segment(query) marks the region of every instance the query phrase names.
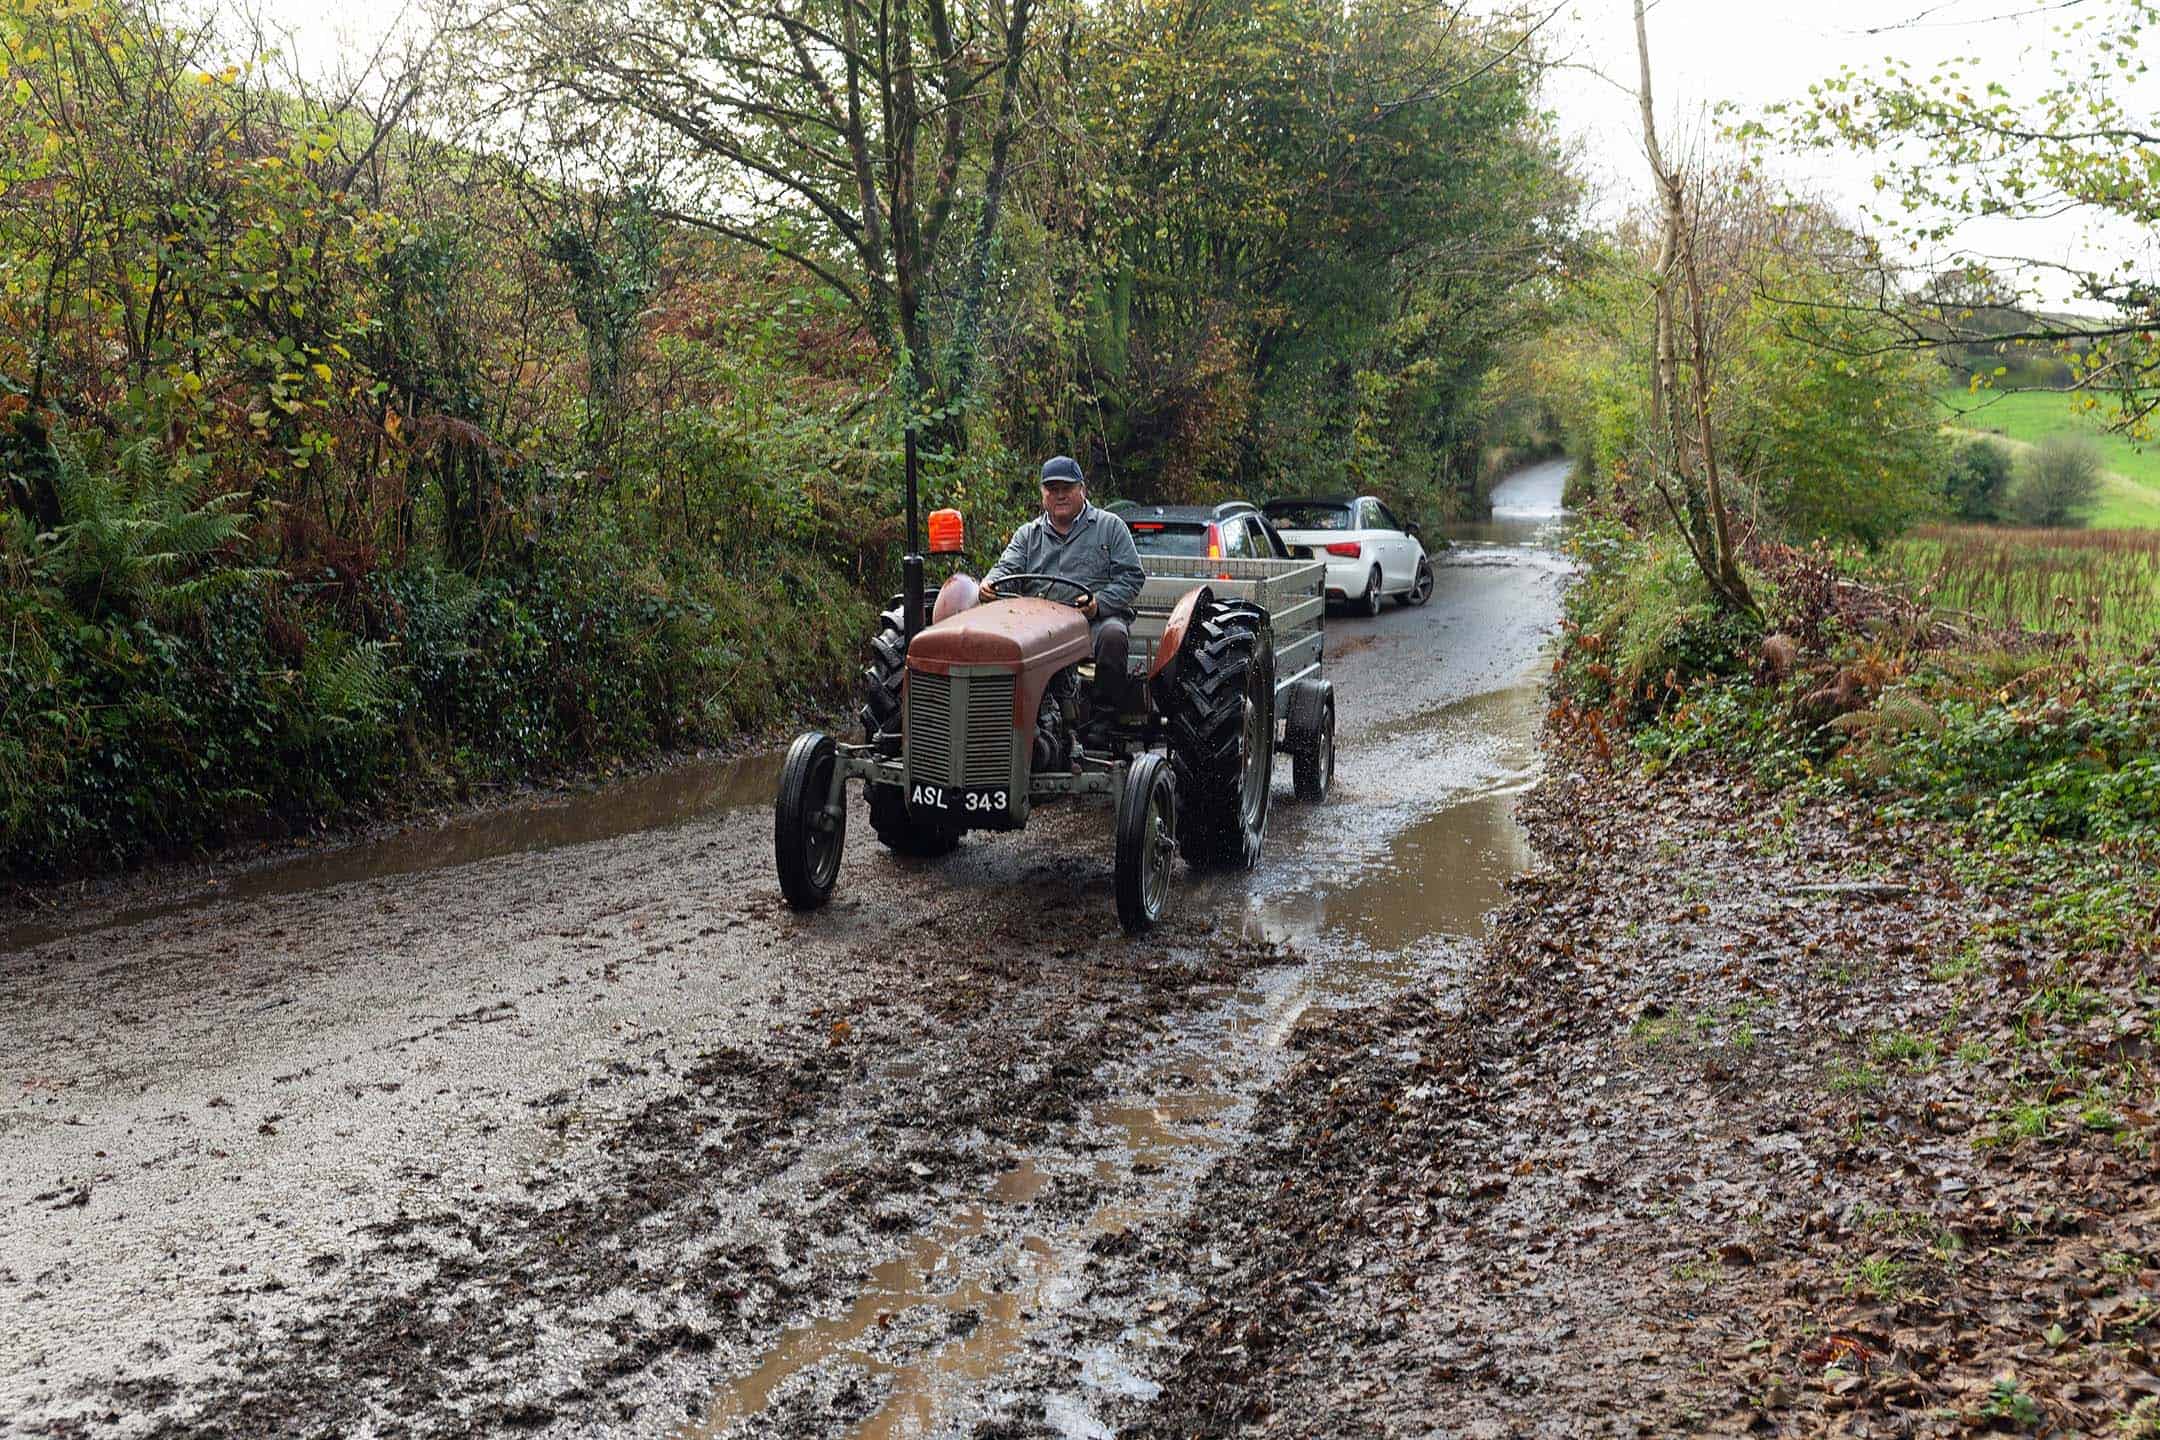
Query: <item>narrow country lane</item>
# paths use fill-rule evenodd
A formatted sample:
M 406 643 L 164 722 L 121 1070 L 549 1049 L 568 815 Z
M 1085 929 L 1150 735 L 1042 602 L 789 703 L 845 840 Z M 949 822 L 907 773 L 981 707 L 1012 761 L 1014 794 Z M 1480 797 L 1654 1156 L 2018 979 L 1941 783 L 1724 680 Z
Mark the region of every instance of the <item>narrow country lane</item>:
M 1511 478 L 1492 524 L 1462 530 L 1428 607 L 1330 621 L 1327 651 L 1343 724 L 1337 792 L 1323 808 L 1298 807 L 1279 765 L 1265 860 L 1253 874 L 1176 878 L 1170 922 L 1138 944 L 1117 933 L 1107 811 L 1075 808 L 936 862 L 899 861 L 877 847 L 858 809 L 833 905 L 804 918 L 783 907 L 771 873 L 770 760 L 671 771 L 589 796 L 231 876 L 211 889 L 0 938 L 0 1435 L 522 1434 L 655 1436 L 1048 1434 L 1102 1436 L 1155 1394 L 1184 1296 L 1099 1263 L 1177 1225 L 1207 1171 L 1238 1146 L 1255 1105 L 1326 1012 L 1415 984 L 1445 990 L 1528 849 L 1509 807 L 1534 773 L 1542 661 L 1569 567 L 1554 550 L 1562 462 Z

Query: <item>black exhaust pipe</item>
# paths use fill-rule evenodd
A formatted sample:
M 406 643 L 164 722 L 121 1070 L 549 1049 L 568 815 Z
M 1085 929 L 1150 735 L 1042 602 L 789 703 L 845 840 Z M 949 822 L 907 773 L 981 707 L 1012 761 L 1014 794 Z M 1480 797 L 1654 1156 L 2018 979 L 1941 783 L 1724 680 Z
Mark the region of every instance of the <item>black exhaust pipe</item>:
M 903 559 L 903 620 L 904 640 L 910 647 L 915 636 L 923 627 L 925 595 L 924 558 L 921 552 L 918 507 L 918 469 L 915 416 L 910 415 L 905 431 L 905 472 L 907 552 Z

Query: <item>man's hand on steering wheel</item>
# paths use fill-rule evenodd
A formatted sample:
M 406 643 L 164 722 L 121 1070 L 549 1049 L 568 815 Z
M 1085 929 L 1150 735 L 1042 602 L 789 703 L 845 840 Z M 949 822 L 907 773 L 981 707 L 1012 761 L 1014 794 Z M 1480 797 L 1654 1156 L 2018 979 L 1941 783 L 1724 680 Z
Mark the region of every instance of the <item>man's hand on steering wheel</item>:
M 1039 595 L 1043 598 L 1063 599 L 1088 618 L 1095 618 L 1099 609 L 1093 590 L 1064 576 L 1031 572 L 1022 572 L 1004 576 L 994 582 L 985 582 L 978 588 L 981 598 L 988 600 Z M 1065 593 L 1053 596 L 1041 594 L 1044 590 L 1054 588 Z M 1005 587 L 1013 587 L 1015 594 L 1005 594 Z

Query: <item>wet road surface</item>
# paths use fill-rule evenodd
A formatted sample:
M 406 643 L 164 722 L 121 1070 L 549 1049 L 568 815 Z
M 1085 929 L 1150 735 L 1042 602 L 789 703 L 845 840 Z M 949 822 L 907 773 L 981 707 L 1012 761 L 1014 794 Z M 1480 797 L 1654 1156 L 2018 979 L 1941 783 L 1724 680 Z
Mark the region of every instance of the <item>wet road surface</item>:
M 1427 608 L 1330 620 L 1328 665 L 1340 703 L 1341 767 L 1327 806 L 1297 806 L 1280 765 L 1265 859 L 1251 875 L 1176 877 L 1171 921 L 1139 944 L 1116 933 L 1106 811 L 1072 808 L 934 863 L 888 857 L 857 814 L 834 904 L 809 918 L 785 911 L 770 872 L 769 760 L 665 771 L 603 792 L 237 874 L 212 887 L 0 937 L 0 1426 L 110 1434 L 467 1433 L 754 1435 L 1111 1434 L 1151 1398 L 1183 1296 L 1114 1260 L 1173 1226 L 1291 1058 L 1300 1026 L 1407 984 L 1447 987 L 1526 847 L 1508 812 L 1534 765 L 1541 657 L 1567 567 L 1549 548 L 1563 467 L 1548 464 L 1503 486 L 1493 523 L 1461 532 Z

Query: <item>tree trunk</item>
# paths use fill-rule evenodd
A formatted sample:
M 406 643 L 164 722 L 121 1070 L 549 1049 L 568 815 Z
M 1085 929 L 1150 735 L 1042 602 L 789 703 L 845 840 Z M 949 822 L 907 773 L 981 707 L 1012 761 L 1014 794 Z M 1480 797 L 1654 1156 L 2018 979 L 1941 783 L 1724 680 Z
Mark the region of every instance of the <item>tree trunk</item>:
M 1644 144 L 1661 206 L 1660 246 L 1654 273 L 1655 349 L 1652 376 L 1652 410 L 1660 432 L 1650 477 L 1714 597 L 1730 609 L 1760 612 L 1734 555 L 1710 406 L 1711 340 L 1706 322 L 1684 176 L 1664 157 L 1656 129 L 1644 0 L 1634 0 L 1633 12 L 1639 59 L 1639 105 Z M 1675 291 L 1684 284 L 1689 303 L 1687 394 L 1681 390 L 1681 327 L 1677 320 Z

